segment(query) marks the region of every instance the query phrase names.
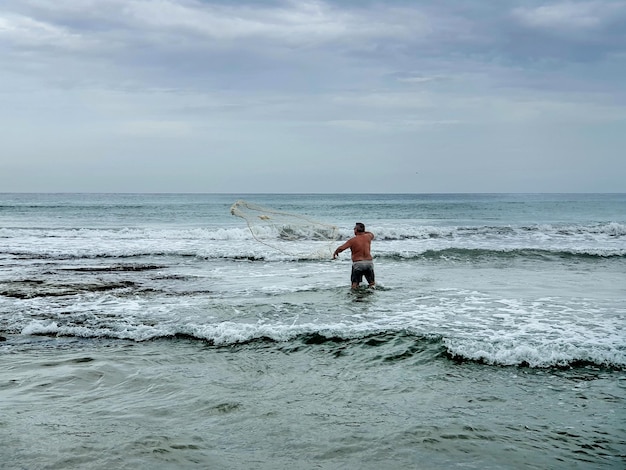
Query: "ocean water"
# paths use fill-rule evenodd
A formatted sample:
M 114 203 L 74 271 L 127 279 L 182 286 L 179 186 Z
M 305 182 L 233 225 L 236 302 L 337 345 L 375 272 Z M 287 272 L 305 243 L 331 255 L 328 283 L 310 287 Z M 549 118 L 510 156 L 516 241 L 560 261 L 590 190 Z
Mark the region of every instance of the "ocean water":
M 0 469 L 208 468 L 223 469 L 498 469 L 502 468 L 623 469 L 626 465 L 626 194 L 339 195 L 113 194 L 0 194 Z M 349 251 L 333 261 L 329 253 L 349 237 L 358 220 L 377 236 L 372 245 L 378 289 L 351 291 Z M 240 199 L 308 219 L 295 218 L 272 212 L 269 219 L 255 215 L 248 222 L 231 214 L 231 205 Z M 323 238 L 309 219 L 338 227 L 335 241 Z

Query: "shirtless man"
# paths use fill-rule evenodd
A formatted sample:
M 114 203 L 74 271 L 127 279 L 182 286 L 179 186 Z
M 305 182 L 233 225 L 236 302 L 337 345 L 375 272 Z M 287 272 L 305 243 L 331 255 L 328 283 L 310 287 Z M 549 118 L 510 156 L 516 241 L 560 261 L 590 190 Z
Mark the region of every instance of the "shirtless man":
M 343 251 L 350 248 L 352 261 L 351 284 L 352 289 L 357 289 L 364 275 L 371 289 L 375 287 L 375 279 L 373 262 L 370 249 L 371 245 L 371 241 L 375 238 L 373 234 L 365 231 L 365 227 L 363 223 L 357 222 L 354 229 L 355 236 L 336 249 L 333 255 L 333 260 Z

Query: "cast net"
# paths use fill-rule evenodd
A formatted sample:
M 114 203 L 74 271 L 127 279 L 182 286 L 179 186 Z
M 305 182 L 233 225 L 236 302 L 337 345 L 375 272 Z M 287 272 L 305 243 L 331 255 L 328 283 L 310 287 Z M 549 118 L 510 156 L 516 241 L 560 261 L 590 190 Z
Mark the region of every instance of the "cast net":
M 244 219 L 251 233 L 255 240 L 284 254 L 296 257 L 314 259 L 326 259 L 332 256 L 334 245 L 339 236 L 339 231 L 336 226 L 322 222 L 301 214 L 287 212 L 259 205 L 242 200 L 238 200 L 232 205 L 230 210 L 231 214 Z

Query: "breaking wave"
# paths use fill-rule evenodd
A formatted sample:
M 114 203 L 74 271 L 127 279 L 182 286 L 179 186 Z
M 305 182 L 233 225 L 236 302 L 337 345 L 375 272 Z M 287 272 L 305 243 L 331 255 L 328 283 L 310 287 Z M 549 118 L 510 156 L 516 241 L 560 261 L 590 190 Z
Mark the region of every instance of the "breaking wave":
M 421 334 L 407 329 L 392 330 L 363 327 L 348 328 L 344 325 L 329 325 L 322 328 L 313 325 L 285 326 L 280 328 L 226 323 L 215 325 L 191 325 L 169 329 L 157 328 L 146 326 L 119 330 L 99 328 L 61 326 L 54 322 L 43 322 L 35 321 L 24 328 L 21 334 L 30 335 L 67 336 L 85 338 L 102 338 L 141 341 L 170 340 L 178 339 L 205 342 L 216 348 L 250 347 L 255 348 L 275 347 L 283 352 L 292 353 L 313 349 L 322 349 L 330 354 L 339 355 L 343 354 L 362 355 L 362 360 L 387 362 L 421 360 L 447 360 L 495 366 L 508 366 L 538 368 L 560 368 L 597 367 L 621 370 L 626 369 L 626 346 L 589 342 L 546 341 L 542 342 L 512 344 L 505 341 L 478 339 L 473 340 Z

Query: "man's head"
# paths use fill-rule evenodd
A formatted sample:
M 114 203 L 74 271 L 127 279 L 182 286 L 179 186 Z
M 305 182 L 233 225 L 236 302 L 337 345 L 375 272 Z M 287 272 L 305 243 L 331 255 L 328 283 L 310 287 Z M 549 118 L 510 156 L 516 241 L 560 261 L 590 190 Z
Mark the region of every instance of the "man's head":
M 357 222 L 355 225 L 355 229 L 354 227 L 355 232 L 359 232 L 360 233 L 365 232 L 365 226 L 363 223 Z

